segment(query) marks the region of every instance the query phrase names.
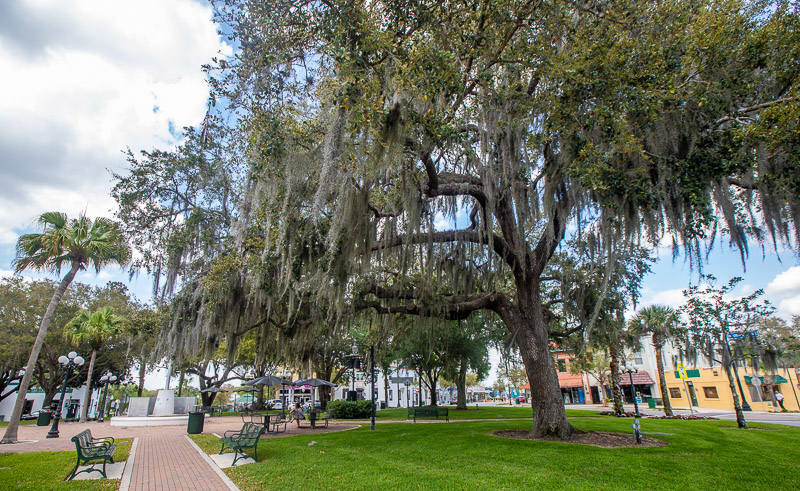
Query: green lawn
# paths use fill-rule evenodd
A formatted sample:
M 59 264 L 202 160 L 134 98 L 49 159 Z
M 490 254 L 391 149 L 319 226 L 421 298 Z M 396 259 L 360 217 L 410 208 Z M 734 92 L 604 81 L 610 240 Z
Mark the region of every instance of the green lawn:
M 116 490 L 119 484 L 119 480 L 63 481 L 68 477 L 76 462 L 76 451 L 22 453 L 0 453 L 0 489 L 7 490 L 18 489 L 30 490 L 34 489 L 51 490 Z M 131 439 L 120 439 L 114 455 L 115 462 L 126 461 L 130 449 Z
M 523 418 L 530 419 L 532 416 L 532 410 L 529 405 L 509 406 L 481 406 L 476 410 L 474 404 L 467 410 L 456 410 L 454 406 L 441 406 L 449 408 L 449 420 L 481 419 L 494 419 Z M 383 420 L 398 421 L 407 419 L 407 408 L 391 408 L 382 410 L 376 411 L 376 418 Z M 567 409 L 567 415 L 571 417 L 584 416 L 599 416 L 599 411 Z
M 643 420 L 644 434 L 658 432 L 649 436 L 671 442 L 667 447 L 605 449 L 583 445 L 502 439 L 488 434 L 492 430 L 530 427 L 526 421 L 495 421 L 440 424 L 379 424 L 373 432 L 366 426 L 356 430 L 325 434 L 313 434 L 264 440 L 259 446 L 260 462 L 225 470 L 242 490 L 269 489 L 510 489 L 515 488 L 564 489 L 800 489 L 800 476 L 795 470 L 799 455 L 800 428 L 771 426 L 775 431 L 737 430 L 726 421 Z M 578 429 L 630 432 L 631 419 L 586 418 L 571 420 Z M 219 452 L 218 438 L 205 434 L 193 436 L 194 440 L 209 453 Z
M 22 420 L 24 421 L 20 421 L 20 425 L 34 425 L 36 424 L 36 420 Z M 0 422 L 0 427 L 7 427 L 9 423 L 8 421 L 2 421 L 4 422 Z

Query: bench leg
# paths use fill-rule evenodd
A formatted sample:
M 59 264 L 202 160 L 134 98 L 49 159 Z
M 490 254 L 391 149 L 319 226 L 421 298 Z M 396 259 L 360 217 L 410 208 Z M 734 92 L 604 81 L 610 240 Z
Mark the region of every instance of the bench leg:
M 70 474 L 70 475 L 67 480 L 70 481 L 75 477 L 78 467 L 79 469 L 80 461 L 78 461 L 78 462 Z

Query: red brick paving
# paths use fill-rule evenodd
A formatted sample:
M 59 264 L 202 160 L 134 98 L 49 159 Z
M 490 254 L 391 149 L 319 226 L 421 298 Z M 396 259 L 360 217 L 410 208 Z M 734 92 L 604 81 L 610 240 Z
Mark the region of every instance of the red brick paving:
M 0 452 L 74 451 L 75 447 L 69 438 L 86 429 L 90 429 L 94 437 L 139 438 L 131 475 L 130 490 L 228 490 L 228 487 L 185 437 L 186 426 L 136 427 L 111 427 L 107 421 L 103 423 L 60 423 L 60 437 L 56 439 L 45 439 L 50 426 L 41 427 L 25 425 L 19 427 L 19 439 L 29 442 L 10 445 L 0 445 Z M 215 433 L 220 435 L 229 430 L 239 430 L 243 424 L 240 417 L 215 417 L 205 420 L 204 433 L 208 434 Z M 351 429 L 358 425 L 344 425 L 332 424 L 327 428 L 298 428 L 294 425 L 288 425 L 285 433 L 263 435 L 265 439 L 291 436 L 299 434 L 322 433 Z M 0 431 L 6 430 L 0 426 Z
M 130 491 L 169 490 L 228 490 L 228 487 L 183 435 L 169 434 L 158 436 L 153 435 L 140 437 L 132 469 L 132 475 L 130 487 Z

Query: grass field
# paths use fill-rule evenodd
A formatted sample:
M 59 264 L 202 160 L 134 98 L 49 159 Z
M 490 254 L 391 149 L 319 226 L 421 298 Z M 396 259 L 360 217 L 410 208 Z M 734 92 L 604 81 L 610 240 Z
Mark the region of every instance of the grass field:
M 512 440 L 492 436 L 490 432 L 497 429 L 528 428 L 530 423 L 523 421 L 460 422 L 445 424 L 379 424 L 374 432 L 367 427 L 337 433 L 305 435 L 265 440 L 259 447 L 260 462 L 225 470 L 242 490 L 280 489 L 509 489 L 513 488 L 566 489 L 800 489 L 800 476 L 795 470 L 800 454 L 800 428 L 771 426 L 775 431 L 734 429 L 728 421 L 645 420 L 642 427 L 646 435 L 669 442 L 667 447 L 606 449 L 576 444 Z M 571 421 L 579 429 L 630 433 L 630 419 L 580 418 Z M 194 440 L 209 453 L 219 452 L 218 439 L 212 435 L 195 435 Z
M 529 405 L 509 406 L 479 406 L 476 411 L 474 404 L 466 410 L 456 410 L 454 406 L 441 406 L 449 408 L 449 420 L 489 419 L 532 418 L 532 410 Z M 389 421 L 403 421 L 407 419 L 407 408 L 391 408 L 382 410 L 376 412 L 376 418 Z M 587 416 L 599 416 L 598 411 L 566 409 L 568 417 Z
M 65 481 L 74 467 L 76 460 L 76 451 L 58 452 L 12 453 L 0 453 L 0 489 L 9 490 L 116 490 L 119 484 L 119 480 Z M 120 439 L 114 455 L 115 462 L 125 461 L 130 450 L 131 440 L 127 439 Z

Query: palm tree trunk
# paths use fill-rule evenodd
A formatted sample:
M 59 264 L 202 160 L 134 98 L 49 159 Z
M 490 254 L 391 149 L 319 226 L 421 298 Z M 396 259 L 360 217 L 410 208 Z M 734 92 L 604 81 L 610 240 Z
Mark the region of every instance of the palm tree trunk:
M 81 410 L 81 414 L 79 422 L 83 423 L 87 421 L 88 416 L 88 412 L 91 395 L 91 386 L 93 370 L 96 358 L 97 349 L 93 349 L 92 352 L 88 369 L 84 399 Z
M 655 346 L 657 367 L 659 379 L 659 386 L 662 396 L 664 410 L 665 416 L 673 416 L 673 412 L 672 410 L 665 378 L 664 368 L 662 358 L 662 346 L 660 345 Z
M 55 292 L 41 321 L 38 333 L 27 363 L 24 375 L 18 387 L 18 392 L 17 397 L 7 429 L 1 443 L 17 443 L 18 428 L 25 402 L 27 393 L 35 368 L 36 363 L 43 344 L 48 329 L 56 308 L 68 287 L 69 287 L 79 269 L 79 263 L 73 262 L 70 270 L 64 277 Z

